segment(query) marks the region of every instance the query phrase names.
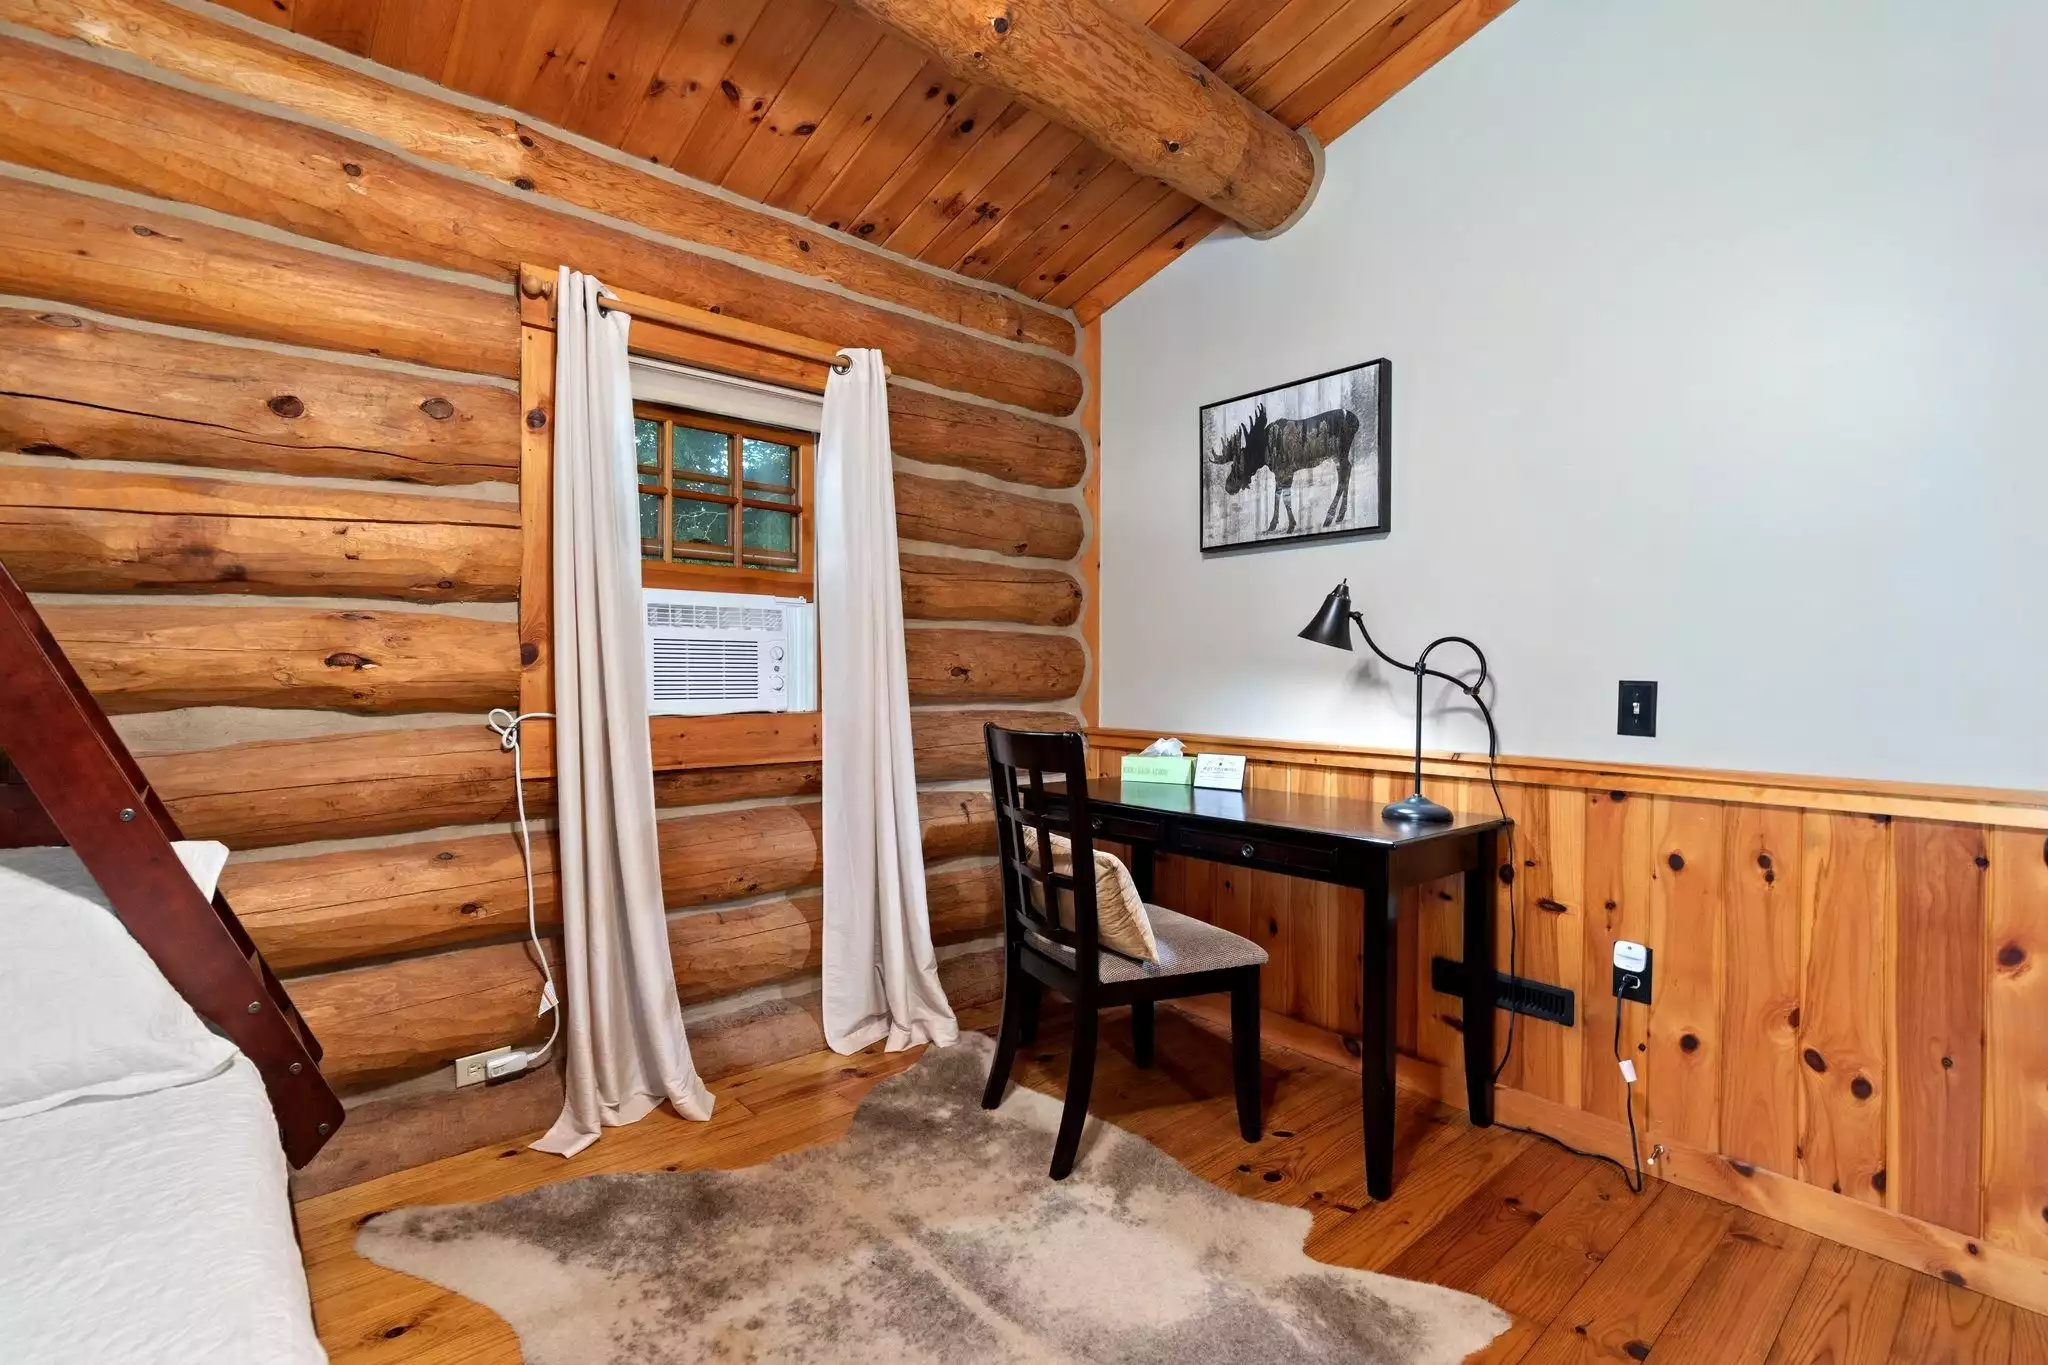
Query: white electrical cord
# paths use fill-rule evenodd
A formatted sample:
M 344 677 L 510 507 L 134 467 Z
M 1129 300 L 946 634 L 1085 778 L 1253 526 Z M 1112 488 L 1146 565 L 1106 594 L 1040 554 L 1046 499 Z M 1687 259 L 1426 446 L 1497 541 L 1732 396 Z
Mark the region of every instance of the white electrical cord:
M 529 719 L 554 719 L 554 712 L 515 713 L 503 707 L 490 711 L 486 725 L 499 736 L 501 750 L 509 751 L 514 758 L 516 810 L 525 876 L 529 934 L 544 982 L 543 1009 L 554 1014 L 553 1025 L 548 1041 L 537 1050 L 523 1053 L 515 1051 L 500 1061 L 503 1068 L 490 1079 L 503 1079 L 532 1068 L 548 1056 L 559 1037 L 561 1025 L 560 997 L 537 926 L 537 911 L 529 828 L 523 793 L 523 770 L 520 728 Z

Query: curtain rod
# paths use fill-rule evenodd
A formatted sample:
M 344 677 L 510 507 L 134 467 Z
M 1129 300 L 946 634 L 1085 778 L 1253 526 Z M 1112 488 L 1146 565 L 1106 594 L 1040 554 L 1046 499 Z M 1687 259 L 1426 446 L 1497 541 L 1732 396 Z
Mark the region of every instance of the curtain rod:
M 601 312 L 621 311 L 634 318 L 746 344 L 762 350 L 824 364 L 841 375 L 850 372 L 851 360 L 839 354 L 839 348 L 795 334 L 703 309 L 668 302 L 646 294 L 606 286 L 600 297 Z M 543 276 L 539 282 L 539 294 L 549 300 L 551 309 L 556 306 L 554 279 Z

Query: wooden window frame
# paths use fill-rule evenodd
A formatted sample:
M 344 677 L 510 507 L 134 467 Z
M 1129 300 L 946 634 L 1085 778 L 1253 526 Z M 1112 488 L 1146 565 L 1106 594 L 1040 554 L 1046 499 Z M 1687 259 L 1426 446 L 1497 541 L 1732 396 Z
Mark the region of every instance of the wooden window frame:
M 553 300 L 555 269 L 526 264 L 519 273 L 521 454 L 520 489 L 521 580 L 518 622 L 520 711 L 549 712 L 553 706 L 552 611 L 552 479 L 554 446 L 556 333 Z M 822 396 L 836 348 L 800 336 L 617 289 L 612 291 L 632 317 L 629 353 Z M 653 765 L 657 774 L 711 769 L 817 763 L 821 749 L 821 716 L 814 711 L 649 718 Z M 690 570 L 689 582 L 673 585 L 711 590 L 740 587 L 739 575 L 752 572 L 772 581 L 759 587 L 787 595 L 812 576 L 725 568 Z M 524 726 L 525 775 L 531 780 L 553 776 L 552 720 L 535 719 Z
M 663 422 L 662 461 L 655 485 L 639 482 L 637 493 L 662 495 L 662 558 L 646 558 L 642 541 L 642 585 L 674 589 L 751 591 L 815 599 L 814 516 L 810 500 L 815 478 L 815 435 L 675 405 L 635 399 L 634 418 Z M 723 496 L 676 489 L 673 466 L 673 428 L 678 425 L 723 433 L 729 438 L 729 493 Z M 675 558 L 673 504 L 676 497 L 707 503 L 724 503 L 729 509 L 730 561 L 706 557 Z M 740 513 L 748 508 L 788 512 L 795 518 L 793 563 L 788 569 L 748 564 Z M 750 489 L 774 489 L 745 480 L 741 445 L 748 437 L 794 448 L 792 501 L 748 497 Z

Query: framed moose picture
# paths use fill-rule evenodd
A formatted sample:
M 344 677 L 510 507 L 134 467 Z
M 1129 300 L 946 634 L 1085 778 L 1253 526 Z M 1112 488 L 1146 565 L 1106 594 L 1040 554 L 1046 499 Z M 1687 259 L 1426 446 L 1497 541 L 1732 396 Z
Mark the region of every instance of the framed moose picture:
M 1200 413 L 1201 467 L 1201 548 L 1204 553 L 1291 541 L 1386 532 L 1389 524 L 1391 362 L 1385 358 L 1203 406 Z

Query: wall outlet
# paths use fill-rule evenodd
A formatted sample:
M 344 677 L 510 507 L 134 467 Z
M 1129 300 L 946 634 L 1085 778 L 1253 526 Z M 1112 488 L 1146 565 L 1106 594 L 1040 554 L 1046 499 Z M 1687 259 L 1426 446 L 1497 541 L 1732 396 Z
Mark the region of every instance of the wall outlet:
M 1648 1005 L 1651 1001 L 1653 953 L 1645 944 L 1619 939 L 1613 948 L 1613 992 L 1621 998 Z M 1636 984 L 1627 984 L 1632 979 Z
M 504 1046 L 487 1051 L 468 1055 L 457 1059 L 454 1064 L 456 1088 L 480 1084 L 486 1082 L 488 1062 L 513 1052 L 512 1046 Z

